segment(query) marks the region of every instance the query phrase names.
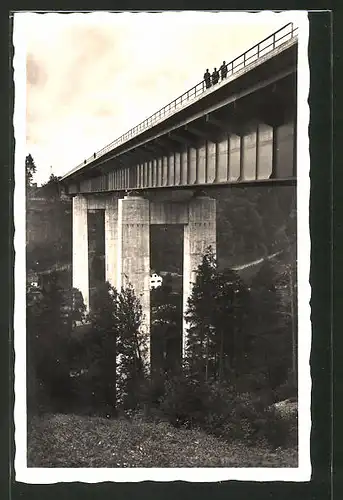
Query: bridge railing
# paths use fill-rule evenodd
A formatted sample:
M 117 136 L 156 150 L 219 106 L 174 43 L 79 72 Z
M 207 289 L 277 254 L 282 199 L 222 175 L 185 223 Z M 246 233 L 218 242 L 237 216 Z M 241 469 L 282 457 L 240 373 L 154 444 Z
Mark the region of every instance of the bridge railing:
M 193 100 L 208 90 L 205 85 L 205 81 L 203 80 L 137 125 L 126 132 L 118 138 L 97 152 L 73 169 L 68 175 L 75 172 L 95 159 L 100 157 L 139 134 L 172 113 L 176 110 L 183 107 L 185 103 Z M 242 54 L 230 61 L 226 66 L 228 71 L 227 76 L 230 76 L 247 66 L 296 36 L 298 28 L 294 27 L 293 23 L 289 23 L 258 43 Z

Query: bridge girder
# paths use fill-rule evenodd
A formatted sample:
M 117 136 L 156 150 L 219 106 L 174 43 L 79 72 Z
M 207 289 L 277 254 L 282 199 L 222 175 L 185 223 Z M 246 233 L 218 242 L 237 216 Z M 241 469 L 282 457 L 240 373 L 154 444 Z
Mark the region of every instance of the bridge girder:
M 172 140 L 178 143 L 180 143 L 187 146 L 188 147 L 192 147 L 196 149 L 197 145 L 196 141 L 192 138 L 186 137 L 185 133 L 181 130 L 179 130 L 178 133 L 172 132 L 168 132 L 168 137 Z
M 185 130 L 189 132 L 191 134 L 195 136 L 206 140 L 210 140 L 211 142 L 215 142 L 215 133 L 212 131 L 207 127 L 206 128 L 206 123 L 200 125 L 200 124 L 195 123 L 195 124 L 191 123 L 191 124 L 185 126 Z

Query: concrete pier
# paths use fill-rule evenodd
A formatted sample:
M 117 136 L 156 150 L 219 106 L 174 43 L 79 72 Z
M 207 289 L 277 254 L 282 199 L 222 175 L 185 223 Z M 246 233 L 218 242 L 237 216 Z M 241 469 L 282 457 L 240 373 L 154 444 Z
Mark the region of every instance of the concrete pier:
M 122 199 L 118 200 L 118 240 L 117 263 L 117 289 L 119 290 L 130 282 L 133 287 L 135 292 L 141 303 L 143 311 L 143 329 L 149 337 L 147 358 L 147 362 L 150 363 L 150 221 L 149 200 L 143 198 L 138 196 L 126 196 Z
M 109 282 L 113 287 L 117 287 L 117 274 L 118 242 L 118 197 L 114 195 L 107 197 L 105 204 L 105 280 Z
M 73 232 L 73 242 L 72 246 L 73 250 L 72 281 L 75 288 L 79 289 L 82 294 L 87 311 L 89 311 L 89 279 L 88 256 L 88 232 L 87 209 L 87 198 L 82 195 L 73 196 Z
M 216 252 L 216 200 L 208 197 L 202 197 L 198 196 L 190 200 L 188 206 L 188 224 L 184 226 L 184 247 L 183 270 L 183 354 L 185 351 L 188 325 L 184 317 L 187 307 L 187 301 L 191 294 L 193 285 L 196 278 L 196 271 L 208 247 L 211 246 L 214 252 Z

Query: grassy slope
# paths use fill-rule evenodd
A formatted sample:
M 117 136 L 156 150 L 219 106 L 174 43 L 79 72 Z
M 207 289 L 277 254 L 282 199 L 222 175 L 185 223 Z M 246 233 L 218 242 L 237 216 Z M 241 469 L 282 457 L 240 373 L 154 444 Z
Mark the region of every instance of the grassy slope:
M 250 448 L 235 442 L 228 444 L 200 431 L 176 429 L 164 422 L 157 424 L 138 421 L 131 423 L 124 420 L 109 420 L 102 418 L 65 415 L 51 415 L 40 418 L 34 417 L 29 425 L 28 440 L 28 467 L 35 467 L 297 467 L 297 454 L 295 450 L 278 450 L 273 452 L 265 448 Z

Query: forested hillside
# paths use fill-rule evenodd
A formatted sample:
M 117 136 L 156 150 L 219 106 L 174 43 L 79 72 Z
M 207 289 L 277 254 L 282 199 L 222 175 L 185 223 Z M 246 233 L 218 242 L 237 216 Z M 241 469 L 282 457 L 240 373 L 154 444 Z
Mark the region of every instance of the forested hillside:
M 217 200 L 217 255 L 219 269 L 243 267 L 241 271 L 243 277 L 251 278 L 249 271 L 243 269 L 245 265 L 263 258 L 282 252 L 273 259 L 274 264 L 279 261 L 281 266 L 289 261 L 289 250 L 296 245 L 296 191 L 294 187 L 288 186 L 252 186 L 243 188 L 239 187 L 224 187 L 207 191 L 209 195 Z M 151 255 L 152 267 L 160 271 L 177 272 L 182 275 L 182 258 L 183 238 L 182 227 L 176 226 L 160 227 L 151 227 L 152 235 Z M 252 273 L 256 273 L 260 267 L 256 264 L 253 268 Z

